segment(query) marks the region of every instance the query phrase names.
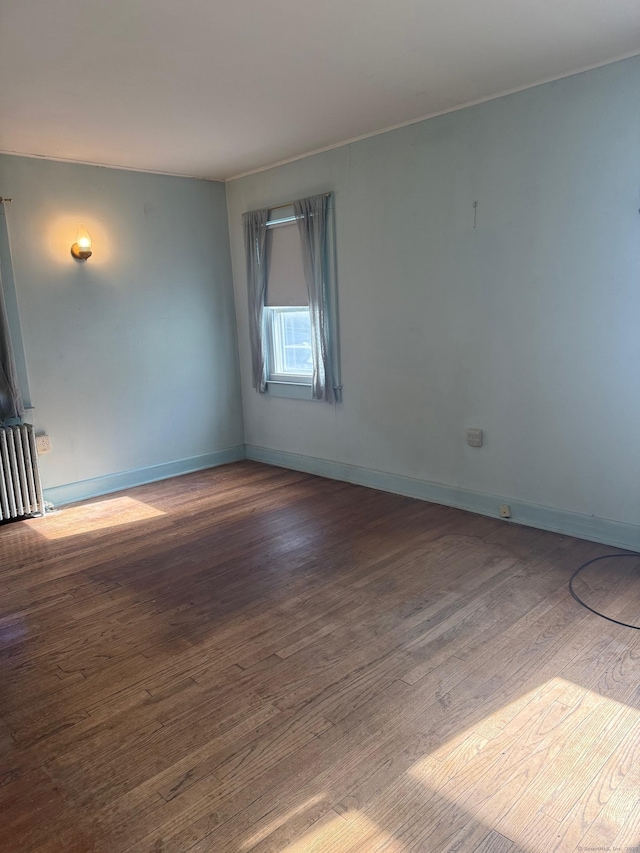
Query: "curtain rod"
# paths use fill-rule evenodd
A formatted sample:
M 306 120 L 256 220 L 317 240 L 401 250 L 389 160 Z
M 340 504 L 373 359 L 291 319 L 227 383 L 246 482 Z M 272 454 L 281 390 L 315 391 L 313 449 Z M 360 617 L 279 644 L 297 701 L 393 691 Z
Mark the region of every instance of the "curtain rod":
M 0 204 L 2 204 L 6 202 L 10 202 L 13 200 L 10 198 L 8 198 L 0 196 Z
M 271 211 L 291 206 L 296 200 L 292 200 L 287 202 L 272 206 L 267 207 L 267 210 Z M 330 192 L 318 194 L 326 197 L 332 196 Z

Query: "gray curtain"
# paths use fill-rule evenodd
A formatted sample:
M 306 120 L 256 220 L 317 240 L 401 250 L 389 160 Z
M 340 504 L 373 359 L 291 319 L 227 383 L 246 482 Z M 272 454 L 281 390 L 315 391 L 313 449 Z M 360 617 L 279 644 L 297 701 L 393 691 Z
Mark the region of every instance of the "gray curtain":
M 244 213 L 243 219 L 248 297 L 249 321 L 249 331 L 252 367 L 252 386 L 260 393 L 266 392 L 266 364 L 263 337 L 263 319 L 268 270 L 267 245 L 267 231 L 268 209 Z
M 16 366 L 10 336 L 5 301 L 1 278 L 0 281 L 0 422 L 13 418 L 22 418 L 24 414 L 24 409 L 18 384 Z
M 312 387 L 312 399 L 334 402 L 334 380 L 331 359 L 330 340 L 330 322 L 327 291 L 327 220 L 328 198 L 325 194 L 294 201 L 294 210 L 301 238 L 303 262 L 308 293 L 311 322 L 311 341 L 313 368 Z

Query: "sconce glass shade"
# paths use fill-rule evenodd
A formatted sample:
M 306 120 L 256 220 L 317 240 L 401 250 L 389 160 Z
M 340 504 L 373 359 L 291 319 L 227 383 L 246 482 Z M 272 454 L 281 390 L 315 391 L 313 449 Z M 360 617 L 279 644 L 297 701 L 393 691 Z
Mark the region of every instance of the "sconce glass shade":
M 78 227 L 77 242 L 72 245 L 71 250 L 73 257 L 79 260 L 85 260 L 92 256 L 91 239 L 84 225 L 80 224 Z

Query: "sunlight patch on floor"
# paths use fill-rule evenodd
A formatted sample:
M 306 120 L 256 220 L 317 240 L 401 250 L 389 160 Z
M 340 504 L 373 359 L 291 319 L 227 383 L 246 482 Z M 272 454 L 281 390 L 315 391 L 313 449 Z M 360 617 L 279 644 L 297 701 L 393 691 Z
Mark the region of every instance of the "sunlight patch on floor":
M 88 504 L 65 508 L 40 518 L 29 519 L 22 522 L 35 532 L 49 540 L 55 540 L 127 524 L 149 520 L 166 514 L 165 512 L 128 496 L 122 496 Z
M 426 789 L 424 796 L 434 813 L 446 811 L 439 803 L 446 803 L 461 827 L 467 822 L 496 830 L 524 850 L 540 853 L 558 849 L 574 849 L 590 824 L 596 832 L 600 812 L 605 807 L 600 774 L 606 762 L 617 768 L 609 780 L 606 797 L 615 797 L 617 787 L 632 768 L 625 767 L 630 749 L 640 733 L 640 713 L 637 709 L 561 678 L 556 677 L 501 707 L 475 725 L 461 732 L 411 767 L 405 785 L 420 780 Z
M 316 796 L 306 801 L 297 807 L 272 820 L 249 838 L 241 845 L 243 850 L 249 850 L 262 841 L 272 833 L 302 812 L 306 811 L 325 799 L 323 796 Z
M 360 812 L 354 810 L 342 816 L 332 811 L 316 822 L 308 832 L 294 842 L 282 848 L 278 853 L 347 853 L 351 851 L 376 850 L 384 846 L 385 853 L 406 853 L 404 845 L 394 840 L 392 834 L 384 831 Z
M 293 832 L 296 820 L 325 797 L 315 797 L 266 824 L 241 846 L 247 852 L 274 834 L 269 849 L 283 853 L 406 853 L 410 850 L 470 851 L 494 833 L 522 853 L 557 853 L 578 848 L 610 849 L 612 828 L 627 827 L 618 838 L 635 843 L 639 820 L 634 822 L 640 786 L 640 770 L 635 759 L 640 741 L 640 710 L 561 677 L 555 677 L 499 707 L 425 755 L 368 800 L 365 805 L 342 814 L 331 809 L 291 843 L 277 843 L 278 830 Z

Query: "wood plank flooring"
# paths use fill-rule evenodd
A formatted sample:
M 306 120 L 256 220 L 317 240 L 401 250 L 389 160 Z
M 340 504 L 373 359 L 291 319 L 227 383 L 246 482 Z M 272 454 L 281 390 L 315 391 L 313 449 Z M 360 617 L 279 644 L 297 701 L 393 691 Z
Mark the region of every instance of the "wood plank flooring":
M 245 462 L 135 489 L 62 510 L 50 517 L 0 526 L 0 850 L 15 853 L 359 853 L 550 853 L 554 851 L 640 849 L 640 632 L 610 624 L 580 607 L 567 593 L 567 580 L 577 565 L 614 549 L 346 484 Z M 580 592 L 615 617 L 632 621 L 640 617 L 640 560 L 601 561 L 580 579 Z

